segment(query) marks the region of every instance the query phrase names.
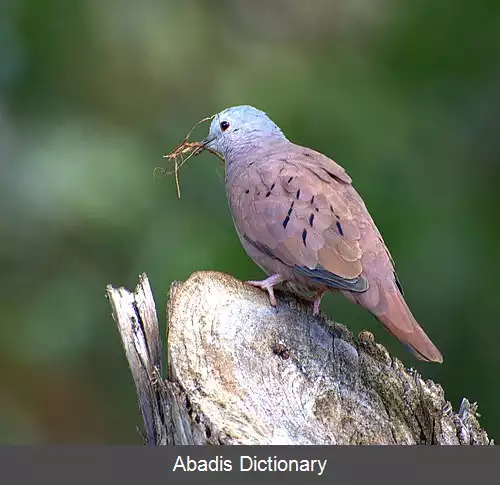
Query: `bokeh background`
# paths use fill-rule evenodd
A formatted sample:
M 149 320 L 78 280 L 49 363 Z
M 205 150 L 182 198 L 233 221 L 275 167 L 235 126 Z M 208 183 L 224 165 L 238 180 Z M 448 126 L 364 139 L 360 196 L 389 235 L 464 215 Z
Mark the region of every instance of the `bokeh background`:
M 498 292 L 500 227 L 498 212 L 500 208 L 500 3 L 494 0 L 401 2 L 396 0 L 303 1 L 269 0 L 236 1 L 0 0 L 0 311 L 0 443 L 141 443 L 135 426 L 142 425 L 133 384 L 104 292 L 108 283 L 133 288 L 141 271 L 150 277 L 164 329 L 168 285 L 202 269 L 224 270 L 244 280 L 263 276 L 241 249 L 227 208 L 221 164 L 209 154 L 191 160 L 181 172 L 182 198 L 177 200 L 173 177 L 153 177 L 154 168 L 165 165 L 161 156 L 177 145 L 195 122 L 233 104 L 251 104 L 266 111 L 293 141 L 323 151 L 347 168 L 389 245 L 412 310 L 445 355 L 443 366 L 417 362 L 367 313 L 334 294 L 327 297 L 323 309 L 331 317 L 346 324 L 356 333 L 366 327 L 394 354 L 440 384 L 456 410 L 463 396 L 478 402 L 481 421 L 492 438 L 500 438 L 500 309 Z M 206 128 L 200 128 L 194 137 L 203 138 Z

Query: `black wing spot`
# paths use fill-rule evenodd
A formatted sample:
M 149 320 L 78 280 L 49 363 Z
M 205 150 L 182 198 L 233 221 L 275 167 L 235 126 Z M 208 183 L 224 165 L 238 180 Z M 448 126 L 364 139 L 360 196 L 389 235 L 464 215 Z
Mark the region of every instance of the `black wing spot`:
M 290 220 L 290 216 L 288 215 L 287 215 L 284 220 L 283 223 L 283 227 L 286 228 Z
M 293 176 L 291 176 L 290 178 L 289 176 L 288 183 L 288 184 L 291 183 L 292 179 L 293 181 Z
M 336 224 L 338 230 L 341 236 L 345 235 L 343 234 L 343 230 L 341 225 L 340 222 L 337 221 Z
M 311 227 L 313 227 L 313 223 L 315 215 L 313 214 L 315 213 L 312 213 L 309 218 L 309 223 Z
M 312 155 L 310 153 L 306 152 L 304 152 L 303 155 L 307 157 L 310 157 Z
M 305 228 L 302 233 L 302 238 L 304 246 L 307 246 L 306 241 L 307 235 L 307 231 Z
M 310 202 L 312 205 L 314 202 L 315 196 L 313 195 Z
M 296 195 L 296 199 L 299 199 L 300 197 L 300 193 L 301 193 L 300 189 L 298 189 Z
M 247 195 L 249 193 L 249 189 L 248 188 L 245 192 Z
M 292 212 L 294 204 L 294 202 L 293 200 L 288 211 L 288 216 L 290 216 Z
M 269 191 L 266 193 L 266 197 L 269 197 L 271 195 L 271 191 Z
M 275 183 L 273 183 L 270 189 L 272 191 L 274 189 L 275 185 Z
M 319 212 L 319 208 L 316 207 L 315 210 L 317 212 Z
M 400 282 L 396 273 L 397 272 L 393 272 L 397 288 L 398 288 L 402 296 L 403 294 L 404 296 L 404 291 L 402 286 Z

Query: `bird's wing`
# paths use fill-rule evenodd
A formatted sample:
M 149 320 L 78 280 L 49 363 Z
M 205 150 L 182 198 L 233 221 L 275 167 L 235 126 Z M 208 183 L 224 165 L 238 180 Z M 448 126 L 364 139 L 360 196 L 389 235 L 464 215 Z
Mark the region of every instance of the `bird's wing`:
M 299 274 L 327 287 L 358 292 L 368 289 L 368 282 L 361 274 L 363 269 L 361 263 L 362 253 L 359 242 L 360 233 L 345 197 L 346 192 L 343 186 L 350 185 L 351 180 L 342 167 L 318 152 L 290 144 L 293 148 L 287 153 L 280 152 L 246 173 L 239 183 L 238 194 L 233 209 L 236 213 L 239 229 L 245 239 L 262 251 L 286 264 Z

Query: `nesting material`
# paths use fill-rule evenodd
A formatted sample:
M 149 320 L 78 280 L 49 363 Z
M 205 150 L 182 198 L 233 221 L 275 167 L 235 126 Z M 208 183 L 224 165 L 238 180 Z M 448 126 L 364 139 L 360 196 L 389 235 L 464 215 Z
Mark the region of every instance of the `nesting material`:
M 161 173 L 167 175 L 174 175 L 175 179 L 178 199 L 180 199 L 181 195 L 179 177 L 179 169 L 193 156 L 199 155 L 201 153 L 206 150 L 214 154 L 224 162 L 224 158 L 218 153 L 206 147 L 203 142 L 190 141 L 189 139 L 194 129 L 203 122 L 210 121 L 214 118 L 215 115 L 205 118 L 197 122 L 190 130 L 182 142 L 171 152 L 162 157 L 174 162 L 174 170 L 168 171 L 163 168 L 159 168 L 155 169 L 155 173 Z

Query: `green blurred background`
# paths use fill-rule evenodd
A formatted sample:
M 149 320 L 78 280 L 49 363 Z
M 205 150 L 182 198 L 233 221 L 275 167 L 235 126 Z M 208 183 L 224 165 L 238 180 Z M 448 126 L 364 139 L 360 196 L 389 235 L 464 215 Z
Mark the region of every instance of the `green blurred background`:
M 299 1 L 271 0 L 238 1 L 0 0 L 0 245 L 2 322 L 0 328 L 0 443 L 141 443 L 136 427 L 141 424 L 134 387 L 105 295 L 107 283 L 133 288 L 143 270 L 150 278 L 165 328 L 164 308 L 170 283 L 203 269 L 226 271 L 244 280 L 263 276 L 240 247 L 227 207 L 221 164 L 209 154 L 191 160 L 181 172 L 182 200 L 177 200 L 173 177 L 153 177 L 153 168 L 165 165 L 161 156 L 176 146 L 196 121 L 233 104 L 251 104 L 266 111 L 293 141 L 319 150 L 340 162 L 351 175 L 391 249 L 410 306 L 445 356 L 443 366 L 417 362 L 366 312 L 334 294 L 325 298 L 324 311 L 356 332 L 366 327 L 403 362 L 442 384 L 455 409 L 463 396 L 478 402 L 483 424 L 492 438 L 500 436 L 499 299 L 497 295 L 500 194 L 500 3 L 494 0 L 401 2 L 394 0 Z M 203 138 L 206 128 L 200 128 L 194 137 Z

